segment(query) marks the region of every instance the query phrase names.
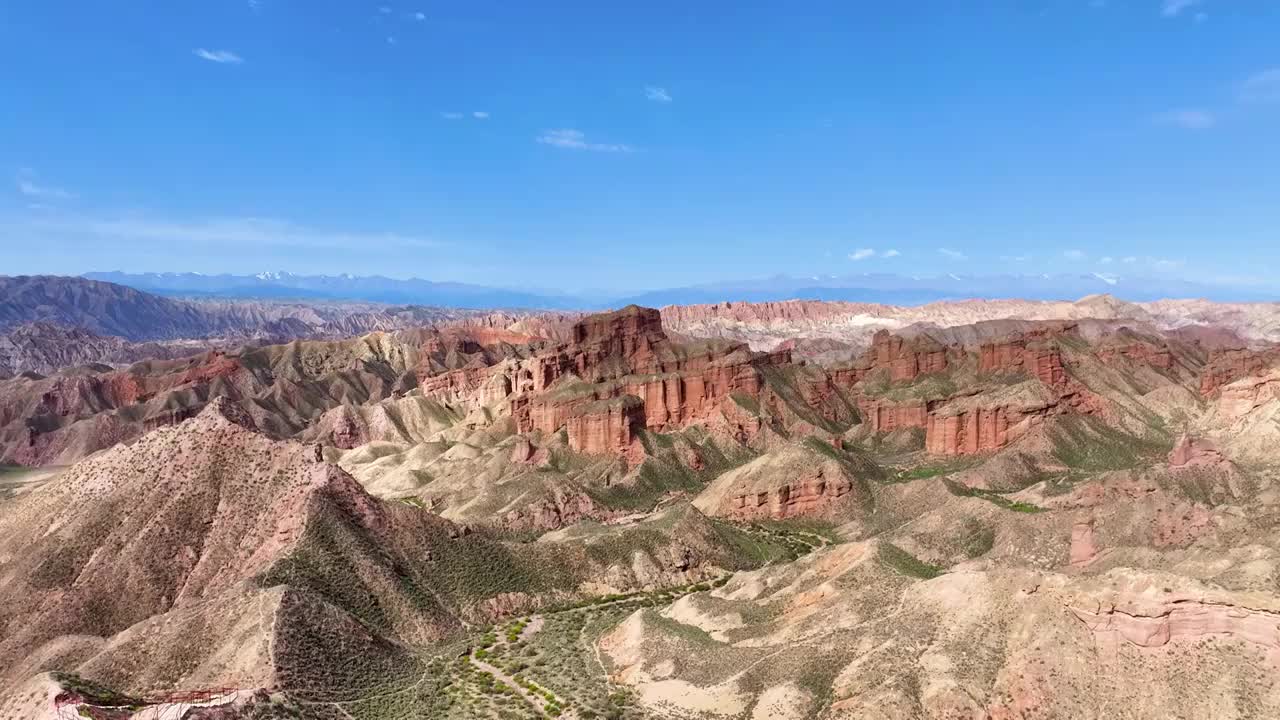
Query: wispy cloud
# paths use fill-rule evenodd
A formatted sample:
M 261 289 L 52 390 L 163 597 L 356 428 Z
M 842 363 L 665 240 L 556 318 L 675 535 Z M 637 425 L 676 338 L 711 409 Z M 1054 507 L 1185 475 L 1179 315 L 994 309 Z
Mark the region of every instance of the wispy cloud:
M 651 101 L 664 103 L 668 103 L 672 102 L 673 98 L 665 88 L 654 86 L 647 86 L 645 89 L 646 98 Z
M 221 64 L 240 64 L 244 62 L 242 58 L 235 53 L 227 50 L 211 50 L 203 48 L 198 48 L 193 50 L 193 54 L 198 57 L 205 60 Z
M 938 248 L 938 253 L 952 260 L 956 260 L 960 261 L 967 260 L 968 256 L 963 252 L 948 248 Z
M 73 193 L 61 188 L 39 184 L 35 182 L 24 173 L 17 179 L 16 184 L 18 192 L 29 198 L 48 201 L 55 200 L 70 200 L 77 196 Z
M 1189 130 L 1203 130 L 1211 128 L 1217 123 L 1217 117 L 1211 112 L 1199 109 L 1181 109 L 1156 114 L 1153 119 L 1157 124 L 1171 126 Z
M 384 6 L 379 6 L 378 10 L 380 14 L 387 15 L 391 14 L 392 10 L 391 6 L 382 5 Z
M 26 224 L 26 230 L 64 236 L 77 236 L 123 242 L 164 243 L 167 247 L 184 244 L 252 248 L 269 246 L 301 249 L 402 248 L 436 248 L 443 244 L 435 240 L 389 232 L 339 231 L 306 226 L 284 220 L 265 218 L 234 218 L 181 220 L 141 216 L 115 217 L 64 217 L 35 219 Z
M 1098 260 L 1099 264 L 1105 265 L 1109 265 L 1113 262 L 1113 258 L 1109 256 L 1104 256 Z
M 1161 258 L 1150 258 L 1151 265 L 1154 269 L 1162 271 L 1168 271 L 1180 269 L 1186 264 L 1184 260 L 1180 260 Z
M 425 21 L 427 17 L 425 13 L 421 12 L 416 12 L 412 14 L 412 18 L 416 21 L 421 22 Z
M 1064 258 L 1075 261 L 1084 259 L 1086 255 L 1083 251 L 1076 249 L 1069 249 L 1062 253 Z
M 1280 103 L 1280 67 L 1257 72 L 1245 80 L 1239 87 L 1238 96 L 1242 102 L 1258 104 L 1263 103 Z
M 444 111 L 439 113 L 441 119 L 457 121 L 467 119 L 486 120 L 490 118 L 491 114 L 486 111 L 473 111 L 469 112 L 449 111 Z
M 1166 17 L 1178 17 L 1184 10 L 1201 4 L 1202 0 L 1163 0 L 1162 9 L 1162 15 Z
M 608 152 L 627 153 L 634 152 L 634 147 L 624 144 L 589 142 L 581 131 L 574 129 L 556 129 L 546 131 L 536 138 L 537 142 L 559 148 L 600 152 Z
M 885 259 L 897 257 L 902 254 L 896 249 L 888 249 L 881 252 L 871 248 L 860 248 L 848 254 L 849 260 L 858 261 L 878 257 Z
M 247 4 L 250 10 L 256 12 L 260 11 L 262 7 L 262 0 L 247 0 Z
M 1121 262 L 1128 264 L 1133 264 L 1137 262 L 1138 258 L 1134 256 L 1129 256 L 1122 258 Z

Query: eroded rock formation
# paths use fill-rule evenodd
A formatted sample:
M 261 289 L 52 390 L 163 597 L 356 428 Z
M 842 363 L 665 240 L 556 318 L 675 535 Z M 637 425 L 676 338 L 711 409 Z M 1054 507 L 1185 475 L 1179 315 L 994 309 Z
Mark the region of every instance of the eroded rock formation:
M 1056 386 L 1066 382 L 1067 376 L 1060 349 L 1056 345 L 1056 337 L 1062 335 L 1075 335 L 1076 325 L 1064 325 L 1057 328 L 1034 331 L 996 342 L 986 343 L 979 347 L 979 371 L 984 373 L 1015 372 L 1027 374 L 1050 386 Z
M 1210 395 L 1220 388 L 1242 378 L 1263 375 L 1267 370 L 1280 362 L 1280 350 L 1257 351 L 1237 348 L 1211 351 L 1207 363 L 1201 373 L 1200 391 L 1204 395 Z

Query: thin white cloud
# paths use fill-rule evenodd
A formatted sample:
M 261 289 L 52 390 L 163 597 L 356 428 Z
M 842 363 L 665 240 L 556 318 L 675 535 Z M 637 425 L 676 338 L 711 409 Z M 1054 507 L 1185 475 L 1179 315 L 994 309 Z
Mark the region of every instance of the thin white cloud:
M 964 253 L 950 248 L 938 248 L 938 253 L 952 260 L 967 260 L 968 256 Z
M 1280 103 L 1280 66 L 1256 73 L 1245 80 L 1239 87 L 1238 96 L 1242 102 L 1255 104 L 1268 103 Z
M 1071 249 L 1063 252 L 1064 257 L 1070 260 L 1076 260 L 1076 261 L 1084 259 L 1087 256 L 1084 252 L 1077 249 Z
M 390 14 L 392 12 L 392 8 L 388 6 L 384 5 L 378 8 L 379 13 L 386 15 Z
M 240 64 L 244 62 L 240 56 L 233 52 L 226 50 L 210 50 L 203 48 L 198 48 L 192 51 L 194 55 L 205 60 L 221 64 Z
M 574 129 L 556 129 L 546 131 L 536 138 L 537 142 L 559 148 L 600 152 L 608 152 L 627 153 L 634 152 L 634 148 L 625 144 L 603 143 L 589 142 L 581 131 Z
M 1157 270 L 1166 271 L 1179 269 L 1185 265 L 1185 260 L 1177 260 L 1158 258 L 1152 258 L 1151 261 L 1152 266 Z
M 464 113 L 448 111 L 449 112 L 441 112 L 440 115 L 443 119 L 450 120 L 457 120 L 461 119 L 465 117 Z
M 415 21 L 422 22 L 426 20 L 426 14 L 422 12 L 416 12 L 411 16 Z
M 902 254 L 896 249 L 890 249 L 882 252 L 882 257 L 887 258 L 891 258 L 900 256 Z
M 1202 0 L 1163 0 L 1162 9 L 1162 15 L 1170 18 L 1179 16 L 1184 10 L 1201 4 Z
M 1099 259 L 1099 264 L 1108 265 L 1113 262 L 1113 258 L 1109 256 L 1104 256 Z
M 877 251 L 867 248 L 861 248 L 854 251 L 848 255 L 849 260 L 860 261 L 866 259 L 875 257 Z
M 250 10 L 256 12 L 260 11 L 262 6 L 262 0 L 247 0 L 247 4 Z
M 673 98 L 665 88 L 654 86 L 647 86 L 645 89 L 646 98 L 651 101 L 664 103 L 668 103 L 672 102 Z
M 472 114 L 473 117 L 477 119 L 487 119 L 490 117 L 490 113 L 483 111 L 474 111 Z
M 387 44 L 391 45 L 395 45 L 397 41 L 395 37 L 393 36 L 387 36 L 386 40 Z
M 1127 256 L 1120 261 L 1126 264 L 1133 264 L 1137 262 L 1138 258 L 1134 256 Z
M 1153 120 L 1158 124 L 1176 127 L 1188 130 L 1203 130 L 1211 128 L 1217 123 L 1217 117 L 1211 112 L 1199 109 L 1180 109 L 1157 114 Z
M 16 183 L 18 192 L 29 198 L 48 200 L 68 200 L 76 198 L 75 194 L 61 188 L 37 184 L 28 178 L 20 177 Z
M 430 239 L 388 232 L 338 231 L 300 225 L 289 221 L 266 218 L 235 218 L 180 220 L 140 216 L 107 217 L 65 217 L 33 220 L 26 226 L 28 230 L 66 236 L 106 239 L 118 242 L 138 242 L 163 243 L 167 246 L 189 244 L 251 248 L 267 246 L 294 248 L 334 249 L 369 248 L 438 248 L 443 244 Z

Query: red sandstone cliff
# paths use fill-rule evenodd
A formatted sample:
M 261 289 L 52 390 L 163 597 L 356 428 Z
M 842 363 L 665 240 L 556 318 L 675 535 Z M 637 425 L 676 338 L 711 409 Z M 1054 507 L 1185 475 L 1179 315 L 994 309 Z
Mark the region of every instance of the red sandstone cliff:
M 658 311 L 633 306 L 616 312 L 586 317 L 572 327 L 569 341 L 548 348 L 527 359 L 497 370 L 510 378 L 511 409 L 518 431 L 551 433 L 567 428 L 571 448 L 580 452 L 596 454 L 626 454 L 632 459 L 639 457 L 632 440 L 640 429 L 667 431 L 736 414 L 731 396 L 759 398 L 765 385 L 761 367 L 788 365 L 789 353 L 758 354 L 737 343 L 713 342 L 684 345 L 673 343 L 664 332 Z M 818 404 L 838 392 L 824 373 L 819 381 L 800 385 L 801 396 Z M 731 423 L 734 434 L 758 431 L 759 422 Z
M 1280 350 L 1275 349 L 1260 351 L 1244 349 L 1211 350 L 1207 363 L 1201 372 L 1200 392 L 1204 395 L 1210 395 L 1223 386 L 1247 376 L 1261 376 L 1270 368 L 1280 363 Z
M 1036 378 L 1046 385 L 1057 386 L 1068 380 L 1061 353 L 1054 339 L 1060 335 L 1076 333 L 1076 325 L 1064 325 L 1056 328 L 1036 330 L 999 341 L 982 344 L 979 349 L 979 372 L 987 373 L 1006 372 L 1020 372 Z

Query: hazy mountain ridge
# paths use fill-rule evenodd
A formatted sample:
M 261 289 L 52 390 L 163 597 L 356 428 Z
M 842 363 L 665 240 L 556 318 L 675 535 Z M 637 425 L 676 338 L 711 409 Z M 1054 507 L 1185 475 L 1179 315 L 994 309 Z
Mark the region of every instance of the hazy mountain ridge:
M 184 273 L 147 273 L 97 272 L 85 273 L 85 278 L 124 285 L 162 295 L 192 297 L 304 300 L 336 300 L 441 306 L 473 309 L 508 308 L 571 309 L 581 306 L 580 302 L 568 297 L 552 296 L 518 290 L 451 282 L 436 282 L 419 279 L 396 279 L 379 276 L 329 275 L 301 275 L 280 271 L 247 275 Z
M 297 337 L 342 337 L 378 330 L 390 330 L 480 315 L 478 311 L 418 306 L 397 306 L 364 302 L 257 302 L 226 299 L 202 301 L 165 297 L 114 283 L 74 277 L 52 276 L 0 277 L 0 333 L 29 323 L 43 323 L 78 328 L 135 341 L 197 339 L 260 339 L 277 342 Z
M 1067 300 L 1105 292 L 1134 302 L 1189 297 L 1235 302 L 1280 300 L 1280 291 L 1261 287 L 1240 287 L 1167 278 L 1094 273 L 1019 275 L 962 275 L 912 276 L 882 273 L 796 277 L 782 275 L 765 278 L 741 279 L 616 294 L 600 291 L 582 295 L 560 292 L 532 292 L 462 283 L 347 275 L 301 275 L 281 271 L 246 275 L 186 273 L 126 273 L 117 271 L 87 273 L 83 277 L 116 283 L 167 296 L 273 299 L 350 300 L 476 308 L 495 307 L 553 309 L 608 309 L 633 304 L 649 306 L 708 304 L 723 302 L 769 302 L 795 299 L 912 305 L 969 298 L 1020 298 L 1030 300 Z

